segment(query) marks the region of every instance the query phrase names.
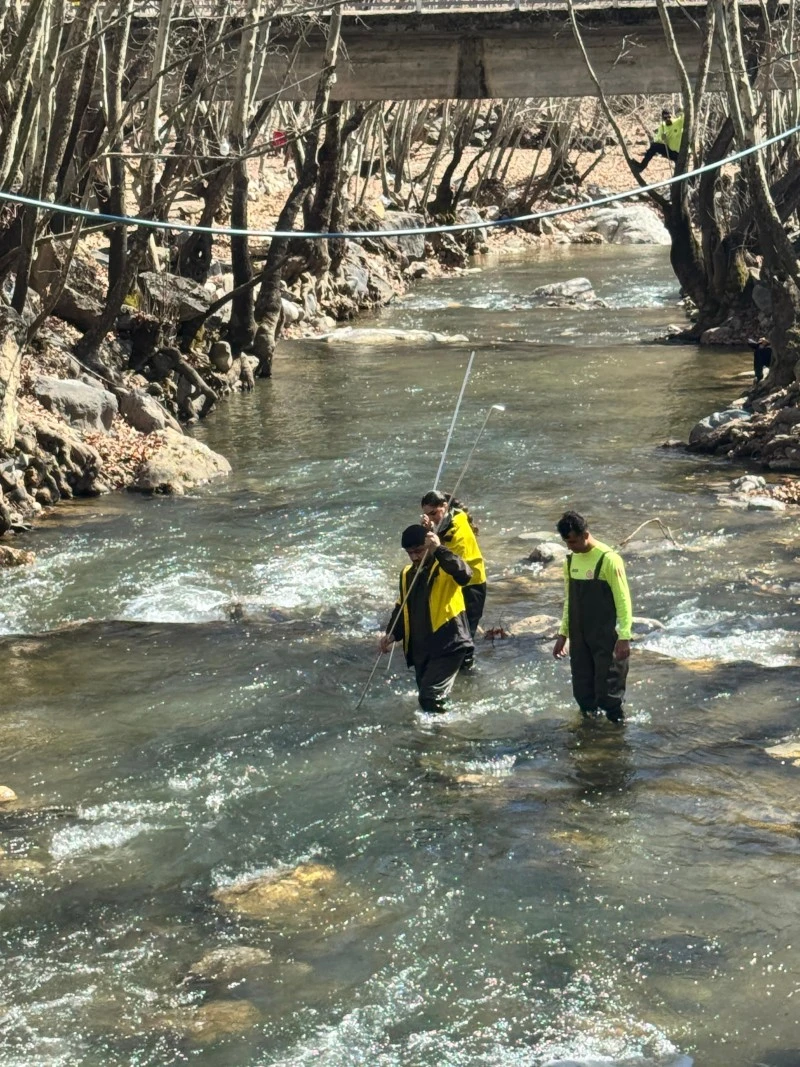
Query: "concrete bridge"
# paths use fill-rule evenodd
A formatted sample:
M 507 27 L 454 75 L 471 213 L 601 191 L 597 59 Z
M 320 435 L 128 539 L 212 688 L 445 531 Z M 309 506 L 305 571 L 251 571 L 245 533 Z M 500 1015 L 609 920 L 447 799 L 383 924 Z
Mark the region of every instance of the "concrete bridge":
M 564 0 L 490 0 L 478 4 L 429 0 L 358 0 L 346 5 L 342 31 L 342 46 L 332 98 L 342 100 L 478 99 L 562 97 L 595 94 L 575 41 Z M 585 0 L 576 4 L 587 50 L 603 87 L 610 95 L 671 93 L 679 89 L 676 71 L 666 48 L 659 16 L 652 0 L 619 0 L 613 3 Z M 260 96 L 277 94 L 286 101 L 313 98 L 324 47 L 322 30 L 308 34 L 290 70 L 288 58 L 297 41 L 297 22 L 274 23 L 270 41 L 279 51 L 270 57 L 260 87 Z M 701 49 L 704 3 L 697 0 L 670 3 L 675 35 L 688 71 L 695 70 Z M 719 64 L 715 61 L 708 88 L 722 87 Z M 744 2 L 750 13 L 759 22 L 758 3 Z

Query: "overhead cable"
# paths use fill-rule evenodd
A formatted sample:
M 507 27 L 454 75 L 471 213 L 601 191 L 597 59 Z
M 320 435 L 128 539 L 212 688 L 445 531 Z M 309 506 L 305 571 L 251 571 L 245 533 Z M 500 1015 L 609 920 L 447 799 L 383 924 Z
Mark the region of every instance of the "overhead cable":
M 204 226 L 183 222 L 114 215 L 28 197 L 21 194 L 0 190 L 0 201 L 15 203 L 53 213 L 85 218 L 98 222 L 177 232 L 202 233 L 217 237 L 240 237 L 321 240 L 347 239 L 356 241 L 377 237 L 402 237 L 419 235 L 456 233 L 503 226 L 510 226 L 587 210 L 626 200 L 651 191 L 671 186 L 726 166 L 800 132 L 799 124 L 715 162 L 709 163 L 682 174 L 593 199 L 536 212 L 489 220 L 418 227 L 405 227 L 370 230 L 331 232 L 259 229 Z

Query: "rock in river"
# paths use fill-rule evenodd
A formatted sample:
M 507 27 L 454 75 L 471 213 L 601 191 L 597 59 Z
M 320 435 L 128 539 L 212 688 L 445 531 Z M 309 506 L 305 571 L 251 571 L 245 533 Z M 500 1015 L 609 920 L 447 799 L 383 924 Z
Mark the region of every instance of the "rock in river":
M 294 928 L 344 923 L 353 921 L 370 922 L 374 916 L 374 907 L 358 892 L 344 882 L 332 868 L 318 863 L 303 863 L 291 870 L 280 873 L 272 872 L 257 878 L 217 889 L 213 894 L 214 899 L 229 911 L 242 918 L 268 921 Z
M 400 344 L 416 345 L 433 344 L 459 344 L 468 343 L 468 338 L 461 334 L 447 334 L 415 329 L 401 330 L 345 327 L 324 335 L 317 339 L 329 344 L 345 344 L 383 346 L 390 346 Z
M 330 894 L 338 879 L 333 869 L 321 864 L 307 863 L 281 874 L 270 873 L 255 879 L 221 888 L 213 892 L 214 899 L 231 911 L 248 918 L 268 918 L 283 912 L 295 912 L 300 908 L 307 908 L 323 903 Z
M 793 766 L 800 767 L 800 740 L 781 743 L 771 746 L 765 749 L 766 753 L 776 759 L 791 761 Z
M 267 950 L 255 947 L 242 945 L 227 945 L 213 950 L 205 955 L 190 968 L 187 977 L 191 980 L 210 982 L 228 982 L 241 979 L 251 972 L 271 966 L 273 962 L 272 954 Z

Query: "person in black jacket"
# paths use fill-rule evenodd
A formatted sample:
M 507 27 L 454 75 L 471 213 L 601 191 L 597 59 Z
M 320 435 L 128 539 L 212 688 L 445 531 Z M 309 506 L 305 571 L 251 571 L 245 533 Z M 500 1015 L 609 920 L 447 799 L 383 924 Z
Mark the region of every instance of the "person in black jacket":
M 420 707 L 427 712 L 442 713 L 446 708 L 446 702 L 464 660 L 474 649 L 466 613 L 463 590 L 472 577 L 472 570 L 466 562 L 442 545 L 438 535 L 417 524 L 403 530 L 401 544 L 408 554 L 410 562 L 400 575 L 400 594 L 391 618 L 380 641 L 380 652 L 388 652 L 395 641 L 402 642 L 408 666 L 414 667 Z
M 768 338 L 763 336 L 758 340 L 748 339 L 748 344 L 753 350 L 753 367 L 756 384 L 762 380 L 765 370 L 768 374 L 769 367 L 771 363 L 772 351 Z

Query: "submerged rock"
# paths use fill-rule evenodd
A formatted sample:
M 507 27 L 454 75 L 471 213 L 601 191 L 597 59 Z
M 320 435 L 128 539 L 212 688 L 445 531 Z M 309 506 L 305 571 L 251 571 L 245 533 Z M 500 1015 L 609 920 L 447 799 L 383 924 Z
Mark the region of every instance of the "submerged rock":
M 790 761 L 793 766 L 800 767 L 800 740 L 795 740 L 774 745 L 766 748 L 765 752 L 773 758 L 783 760 Z
M 41 875 L 46 869 L 45 864 L 39 861 L 22 857 L 10 857 L 0 853 L 0 879 L 10 880 L 19 877 L 26 877 L 31 878 Z
M 468 343 L 468 338 L 460 333 L 452 335 L 416 329 L 402 330 L 342 327 L 317 339 L 329 344 L 346 344 L 384 346 L 400 344 L 457 344 Z
M 512 623 L 509 628 L 511 635 L 515 636 L 529 635 L 542 640 L 555 639 L 558 635 L 561 621 L 558 617 L 546 614 L 532 615 Z
M 5 804 L 18 800 L 17 795 L 14 790 L 7 786 L 0 785 L 0 804 Z
M 687 969 L 698 970 L 707 970 L 716 967 L 723 955 L 720 945 L 715 940 L 701 936 L 686 934 L 673 934 L 641 941 L 631 954 L 631 961 L 661 973 Z
M 35 562 L 35 554 L 30 551 L 20 549 L 16 549 L 6 545 L 0 545 L 0 567 L 11 567 L 29 565 Z
M 198 1044 L 208 1044 L 249 1030 L 259 1022 L 261 1017 L 255 1005 L 245 1000 L 212 1000 L 198 1007 L 190 1007 L 154 1016 L 148 1021 L 151 1029 L 178 1032 Z
M 153 434 L 158 443 L 139 469 L 130 488 L 137 491 L 180 495 L 213 479 L 231 474 L 231 466 L 227 459 L 196 440 L 166 428 Z
M 322 903 L 328 898 L 337 882 L 336 872 L 332 868 L 316 863 L 307 863 L 281 874 L 271 873 L 249 881 L 220 888 L 213 893 L 213 898 L 227 909 L 241 916 L 252 918 L 269 918 L 284 912 L 295 912 L 299 908 L 313 907 Z
M 242 945 L 229 945 L 211 951 L 190 967 L 187 977 L 191 980 L 214 982 L 228 982 L 241 979 L 251 972 L 271 966 L 273 962 L 272 954 L 267 950 L 255 947 Z

